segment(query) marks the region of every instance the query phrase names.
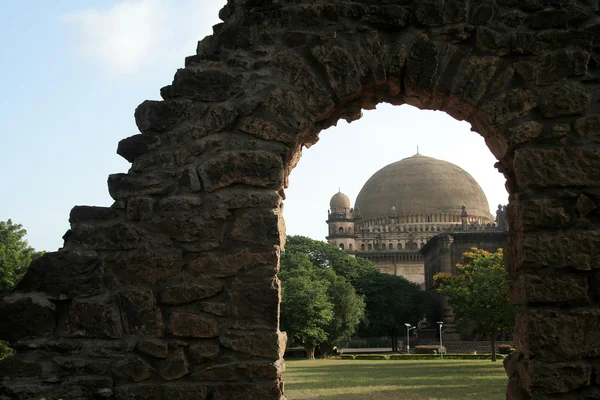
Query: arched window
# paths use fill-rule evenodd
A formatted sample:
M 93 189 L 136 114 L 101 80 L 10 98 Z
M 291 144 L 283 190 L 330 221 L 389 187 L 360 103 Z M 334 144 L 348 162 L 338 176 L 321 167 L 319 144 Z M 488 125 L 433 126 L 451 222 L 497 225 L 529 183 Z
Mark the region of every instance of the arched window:
M 426 243 L 422 242 L 420 244 L 420 248 L 423 248 L 425 244 Z
M 347 230 L 348 233 L 352 233 L 352 228 L 350 227 L 348 227 Z
M 339 233 L 343 233 L 344 231 L 343 227 L 339 227 L 338 229 Z
M 348 247 L 350 252 L 351 251 L 353 250 L 353 245 L 350 243 Z
M 393 244 L 391 243 L 388 244 L 388 249 L 391 250 L 393 250 Z
M 372 250 L 372 244 L 368 244 L 368 250 Z
M 340 249 L 344 250 L 344 244 L 342 243 L 339 245 Z
M 361 244 L 361 250 L 365 250 L 365 244 L 363 244 L 365 243 Z
M 403 248 L 402 243 L 398 243 L 397 245 L 397 249 L 400 250 Z
M 427 222 L 432 222 L 431 218 L 432 217 L 428 215 L 427 218 Z

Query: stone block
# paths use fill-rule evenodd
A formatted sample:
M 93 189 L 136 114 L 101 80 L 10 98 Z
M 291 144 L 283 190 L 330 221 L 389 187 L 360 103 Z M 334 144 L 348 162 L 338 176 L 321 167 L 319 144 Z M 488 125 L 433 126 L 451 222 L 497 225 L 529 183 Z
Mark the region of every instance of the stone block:
M 234 241 L 258 245 L 267 248 L 271 248 L 277 245 L 283 246 L 283 236 L 286 232 L 280 232 L 279 220 L 282 218 L 278 210 L 266 209 L 252 209 L 235 213 L 235 219 L 231 230 L 227 236 Z
M 79 356 L 75 357 L 71 356 L 59 356 L 53 358 L 54 363 L 57 365 L 60 371 L 61 375 L 67 376 L 86 375 L 106 375 L 110 364 L 110 362 L 105 360 L 91 360 Z
M 522 247 L 522 266 L 538 268 L 544 267 L 557 268 L 571 268 L 579 270 L 590 270 L 600 268 L 600 232 L 594 231 L 581 232 L 575 231 L 565 231 L 556 233 L 532 234 L 523 237 L 521 245 Z
M 242 208 L 245 209 L 253 208 L 270 209 L 281 209 L 283 198 L 277 190 L 271 189 L 266 189 L 242 187 L 230 187 L 205 195 L 206 206 L 211 208 L 233 210 Z
M 499 56 L 503 56 L 509 54 L 511 50 L 511 38 L 510 34 L 500 31 L 494 30 L 484 26 L 482 26 L 477 28 L 476 35 L 476 46 L 479 51 L 493 53 Z
M 600 115 L 590 115 L 592 116 L 583 117 L 576 120 L 575 125 L 575 131 L 578 136 L 585 138 L 597 138 L 600 134 Z
M 222 291 L 223 287 L 222 283 L 218 282 L 201 281 L 203 282 L 191 283 L 185 283 L 168 287 L 160 293 L 160 299 L 162 303 L 172 305 L 179 305 L 193 302 L 202 299 L 211 297 L 216 295 Z
M 199 302 L 196 306 L 197 309 L 204 312 L 220 316 L 228 316 L 228 305 L 222 302 L 212 301 L 207 301 L 205 302 Z
M 72 208 L 70 213 L 69 222 L 72 223 L 87 221 L 103 221 L 110 220 L 118 218 L 119 214 L 118 211 L 112 208 L 108 207 L 79 206 L 78 206 Z
M 526 305 L 544 303 L 566 303 L 585 304 L 589 303 L 588 292 L 588 281 L 587 276 L 581 275 L 569 275 L 565 274 L 557 275 L 542 275 L 522 274 L 511 284 L 511 301 L 516 304 Z
M 160 137 L 155 135 L 148 135 L 138 134 L 122 140 L 118 143 L 117 153 L 130 162 L 134 161 L 136 157 L 149 152 L 160 147 L 161 143 Z
M 132 224 L 117 222 L 118 223 L 94 224 L 73 224 L 66 246 L 68 249 L 70 244 L 80 245 L 82 248 L 92 250 L 132 250 L 148 243 L 152 243 L 156 244 L 165 240 L 157 236 L 153 236 L 148 232 Z
M 517 315 L 515 327 L 515 346 L 528 358 L 535 357 L 538 361 L 548 362 L 567 361 L 600 356 L 600 348 L 596 345 L 600 339 L 600 310 L 594 308 L 584 309 L 563 310 L 559 309 L 531 309 L 521 312 Z
M 163 391 L 164 399 L 175 400 L 203 400 L 214 399 L 213 397 L 209 397 L 210 392 L 208 387 L 203 384 L 184 383 L 179 383 L 176 385 L 169 385 L 163 386 Z
M 175 177 L 164 173 L 150 172 L 139 174 L 128 174 L 122 173 L 110 175 L 108 179 L 109 195 L 116 200 L 123 199 L 134 196 L 164 195 L 174 191 L 176 188 L 176 181 Z
M 592 148 L 574 148 L 563 147 L 559 148 L 525 148 L 516 150 L 514 157 L 515 174 L 519 185 L 533 185 L 543 187 L 588 186 L 600 186 L 600 175 L 596 173 L 600 167 L 600 150 Z
M 135 120 L 138 128 L 143 134 L 160 133 L 167 131 L 188 118 L 193 114 L 194 109 L 191 101 L 185 100 L 157 101 L 146 100 L 137 107 L 135 111 Z
M 573 115 L 580 115 L 585 113 L 591 101 L 591 93 L 586 87 L 579 83 L 568 82 L 546 88 L 540 94 L 540 103 L 539 107 L 544 117 L 550 118 Z
M 229 213 L 224 210 L 219 210 L 212 213 L 200 214 L 193 212 L 184 212 L 176 214 L 163 214 L 152 219 L 147 227 L 152 231 L 161 234 L 167 235 L 174 240 L 185 243 L 194 243 L 196 247 L 202 250 L 208 250 L 217 247 L 222 243 L 224 230 L 226 219 Z
M 108 294 L 90 297 L 76 298 L 70 305 L 66 322 L 64 335 L 68 337 L 99 338 L 111 339 L 120 338 L 122 333 L 120 319 L 114 303 Z
M 161 311 L 156 305 L 155 298 L 152 291 L 148 290 L 137 290 L 132 290 L 120 291 L 120 299 L 122 314 L 126 332 L 132 335 L 145 335 L 159 337 L 163 337 L 163 323 Z
M 541 57 L 540 63 L 540 67 L 536 83 L 539 85 L 551 84 L 562 80 L 571 76 L 578 76 L 587 73 L 587 66 L 590 60 L 590 53 L 580 50 L 559 50 L 559 51 L 548 53 Z
M 151 219 L 154 213 L 153 209 L 155 201 L 152 197 L 132 197 L 127 200 L 126 213 L 128 220 L 135 221 L 140 221 L 147 220 Z
M 211 366 L 193 374 L 190 379 L 204 381 L 237 381 L 267 379 L 280 379 L 282 375 L 281 361 L 275 362 L 242 362 Z
M 204 338 L 210 338 L 219 336 L 220 329 L 217 320 L 203 315 L 181 312 L 172 312 L 170 315 L 168 325 L 168 332 L 173 335 L 179 337 Z
M 183 69 L 179 69 L 175 75 L 173 84 L 161 90 L 161 96 L 168 99 L 175 98 L 188 98 L 196 101 L 211 102 L 220 102 L 228 99 L 242 90 L 241 82 L 241 78 L 219 69 L 213 69 L 199 70 L 195 68 L 187 68 Z
M 111 370 L 115 379 L 124 380 L 131 382 L 138 382 L 147 380 L 152 376 L 153 370 L 151 365 L 141 357 L 134 355 L 128 355 L 125 359 L 115 362 L 112 366 Z
M 162 379 L 169 381 L 179 379 L 184 376 L 189 374 L 189 369 L 188 362 L 185 356 L 184 351 L 181 347 L 173 352 L 169 358 L 165 361 L 163 366 L 160 370 L 159 373 Z
M 212 400 L 244 400 L 269 399 L 277 400 L 284 399 L 283 394 L 283 382 L 277 379 L 277 381 L 246 384 L 232 384 L 217 386 L 214 390 Z
M 215 277 L 228 277 L 237 275 L 241 271 L 248 271 L 259 266 L 264 265 L 271 266 L 273 275 L 277 273 L 279 266 L 279 255 L 274 249 L 262 252 L 251 252 L 247 250 L 243 250 L 232 254 L 224 254 L 216 252 L 210 253 L 205 253 L 189 262 L 187 270 L 193 274 L 198 276 Z
M 156 284 L 173 277 L 182 271 L 182 250 L 174 248 L 145 247 L 131 251 L 119 253 L 115 259 L 110 262 L 112 266 L 112 273 L 123 278 L 132 284 Z
M 177 179 L 178 185 L 179 183 L 180 188 L 187 188 L 190 192 L 194 193 L 202 191 L 202 185 L 198 176 L 197 172 L 192 168 L 188 168 L 181 172 Z
M 483 57 L 467 57 L 462 61 L 457 73 L 452 82 L 450 90 L 453 95 L 470 104 L 478 104 L 485 94 L 496 71 L 499 58 L 491 56 Z
M 278 315 L 278 311 L 280 299 L 280 281 L 275 277 L 266 280 L 234 279 L 227 290 L 230 300 L 232 316 L 240 321 L 245 320 L 250 321 L 265 328 L 270 328 L 277 329 L 279 320 Z
M 147 339 L 143 339 L 138 342 L 136 347 L 139 352 L 143 354 L 148 355 L 155 358 L 164 359 L 168 357 L 168 346 L 166 342 L 162 340 L 151 338 Z
M 190 346 L 188 353 L 190 354 L 191 359 L 194 363 L 199 364 L 205 361 L 213 359 L 217 357 L 220 351 L 220 347 L 219 344 L 209 342 L 205 343 L 198 343 Z
M 283 357 L 287 340 L 286 334 L 282 332 L 273 330 L 249 330 L 227 329 L 220 335 L 220 341 L 223 346 L 230 349 L 254 356 L 267 358 L 275 361 Z
M 283 186 L 283 165 L 281 156 L 264 151 L 228 151 L 210 159 L 199 167 L 198 172 L 202 180 L 206 191 L 211 192 L 231 185 L 238 184 L 279 189 Z
M 358 92 L 361 86 L 359 72 L 355 61 L 351 55 L 347 50 L 339 46 L 331 45 L 329 46 L 317 46 L 311 49 L 311 54 L 321 65 L 326 74 L 330 86 L 332 90 L 337 98 L 353 95 Z
M 43 362 L 28 360 L 22 356 L 17 354 L 12 357 L 8 357 L 0 360 L 0 375 L 4 378 L 28 378 L 41 377 L 44 375 L 44 371 L 48 369 Z
M 115 400 L 163 400 L 161 387 L 157 384 L 139 384 L 137 385 L 125 385 L 119 386 L 115 388 Z
M 167 213 L 171 212 L 175 213 L 185 211 L 196 211 L 203 210 L 203 206 L 204 202 L 203 198 L 198 195 L 189 194 L 191 195 L 184 195 L 172 196 L 164 198 L 159 201 L 157 205 L 157 212 L 162 213 Z M 192 169 L 191 171 L 195 173 Z
M 479 112 L 488 125 L 501 125 L 521 117 L 538 106 L 538 99 L 531 90 L 516 88 L 511 90 L 505 90 L 501 92 L 496 96 L 492 97 L 489 101 L 480 107 Z
M 296 143 L 297 137 L 294 133 L 279 128 L 266 119 L 254 118 L 248 118 L 238 129 L 243 132 L 264 140 L 273 140 L 291 144 Z
M 105 263 L 97 257 L 91 257 L 64 252 L 46 253 L 31 263 L 25 275 L 16 286 L 16 291 L 41 292 L 55 299 L 73 298 L 80 295 L 87 295 L 96 294 L 104 290 Z
M 306 104 L 313 110 L 319 113 L 332 108 L 334 104 L 329 92 L 320 83 L 304 59 L 289 51 L 282 51 L 273 57 L 272 64 L 277 71 L 285 79 L 287 83 L 293 85 L 304 99 Z M 282 130 L 276 127 L 270 122 L 262 119 L 255 118 L 244 124 L 240 130 L 261 138 L 268 140 L 276 140 L 288 143 L 295 143 L 297 138 L 293 131 L 289 131 Z M 306 38 L 299 39 L 304 42 L 303 46 L 309 46 L 310 44 L 306 42 Z M 303 34 L 296 31 L 296 37 Z

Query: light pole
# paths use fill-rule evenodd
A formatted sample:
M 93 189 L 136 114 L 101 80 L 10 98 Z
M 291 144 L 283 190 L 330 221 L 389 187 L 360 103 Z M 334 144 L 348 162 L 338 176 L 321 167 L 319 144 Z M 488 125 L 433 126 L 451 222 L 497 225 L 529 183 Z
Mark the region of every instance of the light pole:
M 443 359 L 443 351 L 442 334 L 442 330 L 443 322 L 438 321 L 439 328 L 440 342 L 440 351 L 441 359 Z
M 414 329 L 417 327 L 415 326 L 411 327 L 411 324 L 407 323 L 405 323 L 405 325 L 407 329 L 407 354 L 410 354 L 410 341 L 409 334 L 410 330 Z

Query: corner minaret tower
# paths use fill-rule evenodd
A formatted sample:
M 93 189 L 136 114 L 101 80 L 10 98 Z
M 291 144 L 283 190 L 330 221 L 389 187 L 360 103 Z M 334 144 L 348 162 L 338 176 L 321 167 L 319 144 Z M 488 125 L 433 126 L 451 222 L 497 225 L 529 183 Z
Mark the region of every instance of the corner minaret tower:
M 354 211 L 351 207 L 351 203 L 349 197 L 340 191 L 331 198 L 327 221 L 328 227 L 328 235 L 326 238 L 330 244 L 350 252 L 356 251 L 355 242 L 354 217 L 353 215 Z

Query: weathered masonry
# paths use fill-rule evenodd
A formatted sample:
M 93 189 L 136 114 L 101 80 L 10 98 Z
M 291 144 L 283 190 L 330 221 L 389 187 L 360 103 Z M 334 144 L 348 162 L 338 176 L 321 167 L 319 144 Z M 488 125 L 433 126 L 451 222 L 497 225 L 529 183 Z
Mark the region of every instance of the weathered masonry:
M 455 118 L 467 121 L 484 137 L 508 183 L 510 232 L 506 254 L 512 280 L 512 300 L 521 306 L 514 338 L 519 353 L 507 362 L 509 399 L 600 399 L 600 224 L 598 204 L 600 200 L 600 27 L 597 0 L 355 0 L 230 0 L 220 14 L 222 21 L 176 74 L 172 85 L 161 89 L 162 101 L 145 101 L 134 113 L 140 133 L 120 142 L 117 152 L 132 163 L 129 173 L 110 175 L 107 186 L 116 203 L 109 208 L 75 206 L 70 215 L 71 226 L 62 249 L 37 261 L 13 293 L 0 302 L 0 337 L 9 341 L 19 354 L 1 365 L 1 399 L 283 399 L 282 354 L 286 339 L 278 327 L 279 283 L 275 275 L 285 234 L 281 206 L 288 175 L 299 159 L 302 147 L 316 143 L 319 132 L 342 119 L 353 120 L 379 103 L 409 104 L 425 109 L 443 110 Z

